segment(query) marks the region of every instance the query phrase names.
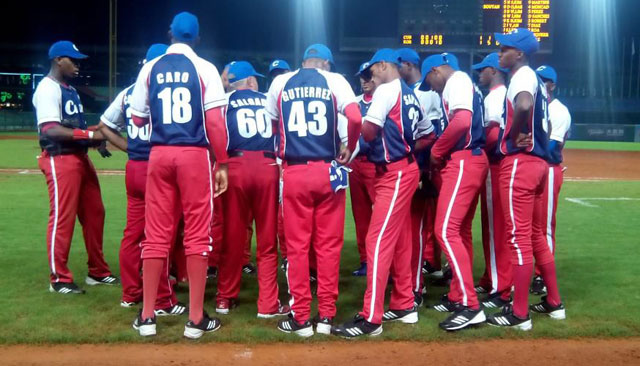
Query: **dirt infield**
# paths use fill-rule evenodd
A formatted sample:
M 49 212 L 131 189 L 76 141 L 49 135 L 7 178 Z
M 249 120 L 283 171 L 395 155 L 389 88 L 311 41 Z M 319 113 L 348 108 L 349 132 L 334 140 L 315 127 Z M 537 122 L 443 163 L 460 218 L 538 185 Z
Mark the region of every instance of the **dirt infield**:
M 38 346 L 0 346 L 0 362 L 4 365 L 125 365 L 129 364 L 144 365 L 306 365 L 403 365 L 422 364 L 439 365 L 448 364 L 471 365 L 640 365 L 640 339 L 619 339 L 615 340 L 501 340 L 455 343 L 363 342 L 339 342 L 308 344 L 271 344 L 250 346 L 234 344 L 217 344 L 195 345 L 178 344 L 162 345 L 88 345 Z
M 564 165 L 568 168 L 565 172 L 565 177 L 571 179 L 602 179 L 625 180 L 640 180 L 640 152 L 626 151 L 583 150 L 581 149 L 567 149 L 563 151 L 564 157 Z

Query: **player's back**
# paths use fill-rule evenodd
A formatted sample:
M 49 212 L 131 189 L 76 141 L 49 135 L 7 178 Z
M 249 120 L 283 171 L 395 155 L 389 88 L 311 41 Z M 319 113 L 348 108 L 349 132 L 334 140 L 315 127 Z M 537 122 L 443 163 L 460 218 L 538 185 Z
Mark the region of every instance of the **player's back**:
M 260 151 L 274 151 L 273 130 L 270 119 L 264 107 L 266 102 L 266 96 L 262 93 L 248 89 L 237 90 L 227 94 L 228 102 L 226 117 L 226 125 L 229 137 L 227 151 L 237 150 Z
M 130 160 L 135 160 L 144 161 L 148 160 L 151 147 L 149 141 L 150 126 L 148 125 L 141 127 L 136 126 L 133 122 L 130 101 L 134 85 L 130 85 L 124 92 L 122 103 L 123 119 L 126 123 L 127 137 L 127 152 Z

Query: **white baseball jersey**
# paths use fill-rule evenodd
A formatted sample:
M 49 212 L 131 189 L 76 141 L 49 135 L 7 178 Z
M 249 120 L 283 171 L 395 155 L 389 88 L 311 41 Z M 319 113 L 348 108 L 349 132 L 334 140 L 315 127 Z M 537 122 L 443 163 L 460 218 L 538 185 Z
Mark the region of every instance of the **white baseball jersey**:
M 504 128 L 504 118 L 503 114 L 504 110 L 504 103 L 507 90 L 506 85 L 500 85 L 491 89 L 490 91 L 484 99 L 484 113 L 485 111 L 484 119 L 485 127 L 489 125 L 491 122 L 495 122 L 499 124 L 500 128 Z
M 569 131 L 571 124 L 571 116 L 567 107 L 558 100 L 559 99 L 554 99 L 548 106 L 549 119 L 551 130 L 550 139 L 563 143 Z

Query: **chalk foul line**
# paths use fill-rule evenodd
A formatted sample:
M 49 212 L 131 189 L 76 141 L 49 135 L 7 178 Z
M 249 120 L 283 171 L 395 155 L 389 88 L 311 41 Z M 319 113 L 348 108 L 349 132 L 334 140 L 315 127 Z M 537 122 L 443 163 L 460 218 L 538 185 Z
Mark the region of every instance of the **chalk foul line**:
M 600 206 L 587 201 L 640 201 L 640 198 L 622 197 L 584 197 L 580 198 L 566 197 L 565 200 L 574 203 L 587 207 L 595 208 Z

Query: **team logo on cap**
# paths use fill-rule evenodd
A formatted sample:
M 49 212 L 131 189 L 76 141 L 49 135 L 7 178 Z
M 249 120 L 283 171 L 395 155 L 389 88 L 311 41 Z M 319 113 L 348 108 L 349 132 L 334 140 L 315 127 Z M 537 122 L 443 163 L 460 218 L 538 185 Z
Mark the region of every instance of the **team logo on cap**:
M 272 66 L 274 66 L 274 67 L 279 65 L 279 61 L 275 60 L 277 61 L 273 61 Z
M 365 62 L 362 66 L 363 69 L 365 69 L 369 67 L 370 65 L 370 63 L 369 62 Z
M 72 43 L 72 46 L 74 50 L 79 52 L 79 50 L 74 43 L 73 45 Z
M 535 71 L 542 71 L 546 69 L 546 66 L 541 66 Z

